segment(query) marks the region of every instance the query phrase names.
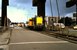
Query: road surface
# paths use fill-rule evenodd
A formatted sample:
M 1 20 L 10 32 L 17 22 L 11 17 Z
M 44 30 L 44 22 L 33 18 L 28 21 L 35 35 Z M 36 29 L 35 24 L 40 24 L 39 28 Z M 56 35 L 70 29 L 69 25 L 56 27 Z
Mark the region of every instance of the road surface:
M 59 39 L 52 37 L 42 34 L 39 32 L 29 30 L 18 27 L 15 27 L 12 32 L 9 45 L 9 50 L 77 50 L 77 44 L 71 43 L 70 42 Z

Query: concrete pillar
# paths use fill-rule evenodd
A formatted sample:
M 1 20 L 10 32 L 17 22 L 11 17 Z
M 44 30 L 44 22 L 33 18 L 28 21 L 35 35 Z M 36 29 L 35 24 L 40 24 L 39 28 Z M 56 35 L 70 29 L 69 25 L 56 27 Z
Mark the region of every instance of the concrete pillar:
M 45 4 L 46 0 L 33 0 L 33 6 L 37 6 L 37 14 L 38 16 L 42 16 L 43 18 L 43 23 L 45 27 Z
M 37 6 L 37 14 L 38 16 L 42 16 L 43 18 L 43 23 L 45 26 L 45 3 L 39 2 Z
M 1 21 L 1 26 L 6 27 L 7 27 L 7 10 L 8 0 L 2 0 L 2 11 L 1 18 L 2 16 Z

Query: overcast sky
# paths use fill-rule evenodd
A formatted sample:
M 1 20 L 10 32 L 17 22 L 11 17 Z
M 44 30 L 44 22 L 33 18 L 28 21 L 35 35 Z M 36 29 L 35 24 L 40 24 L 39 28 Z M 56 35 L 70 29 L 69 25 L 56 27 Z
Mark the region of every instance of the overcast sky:
M 8 18 L 10 18 L 12 22 L 25 22 L 30 18 L 35 16 L 36 14 L 37 16 L 37 7 L 33 7 L 32 4 L 32 0 L 9 0 L 8 12 L 7 15 L 8 13 Z M 76 11 L 76 7 L 75 9 L 76 6 L 74 6 L 70 8 L 66 8 L 66 2 L 69 0 L 58 0 L 58 4 L 59 8 L 60 16 L 72 16 L 72 13 Z M 52 16 L 51 12 L 50 1 L 50 0 L 46 0 L 46 16 Z M 56 2 L 56 0 L 51 0 L 52 6 L 53 12 L 53 16 L 58 16 Z M 0 0 L 0 17 L 1 15 L 1 1 L 3 0 Z

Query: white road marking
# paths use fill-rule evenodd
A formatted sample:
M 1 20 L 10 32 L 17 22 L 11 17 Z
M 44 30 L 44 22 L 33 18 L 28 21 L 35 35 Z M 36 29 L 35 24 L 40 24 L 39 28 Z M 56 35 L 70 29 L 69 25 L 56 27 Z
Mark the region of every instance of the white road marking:
M 17 44 L 41 44 L 52 43 L 69 43 L 66 41 L 44 41 L 40 42 L 23 42 L 15 43 L 11 43 L 8 45 Z

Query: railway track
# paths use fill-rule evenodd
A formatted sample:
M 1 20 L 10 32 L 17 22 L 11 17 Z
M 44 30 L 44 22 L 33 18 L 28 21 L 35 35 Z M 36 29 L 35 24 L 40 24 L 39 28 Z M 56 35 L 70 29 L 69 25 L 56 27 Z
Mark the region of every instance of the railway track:
M 53 37 L 61 39 L 67 41 L 74 43 L 76 43 L 77 45 L 77 37 L 68 35 L 61 34 L 63 33 L 60 31 L 51 31 L 47 30 L 45 31 L 36 31 L 39 32 L 42 34 L 48 35 L 49 36 L 53 36 Z

